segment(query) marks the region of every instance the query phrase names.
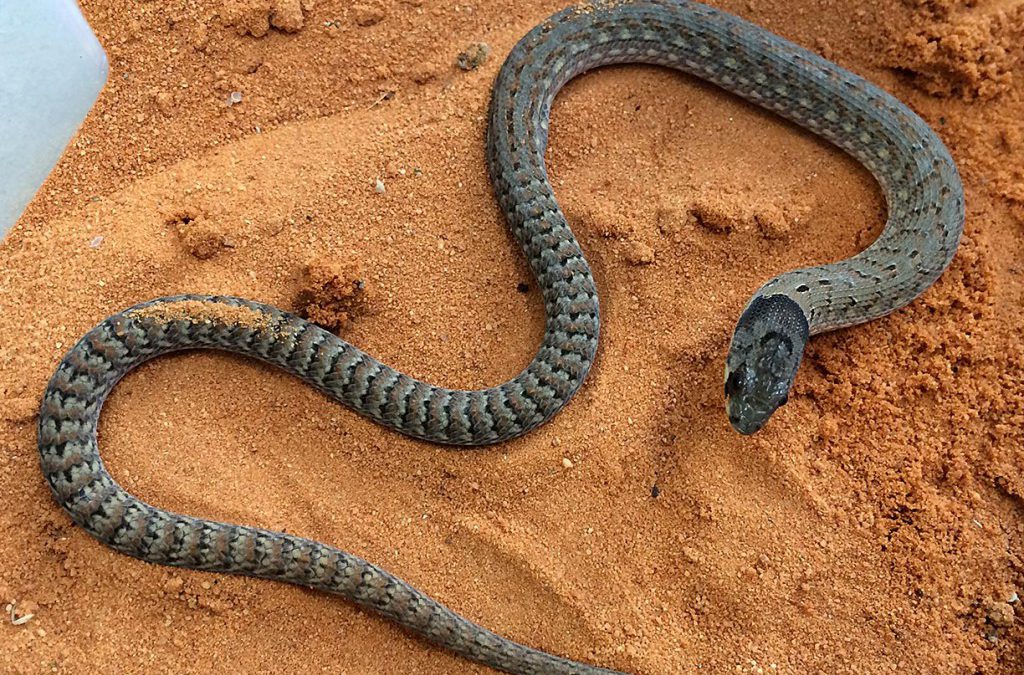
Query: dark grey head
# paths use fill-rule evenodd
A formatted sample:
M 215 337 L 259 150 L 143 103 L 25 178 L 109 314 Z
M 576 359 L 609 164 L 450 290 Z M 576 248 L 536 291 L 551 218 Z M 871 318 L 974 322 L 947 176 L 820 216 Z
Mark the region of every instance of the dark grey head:
M 740 317 L 733 337 L 725 371 L 725 392 L 729 419 L 735 430 L 744 435 L 753 434 L 763 426 L 776 409 L 785 404 L 801 360 L 809 334 L 808 322 L 803 311 L 795 301 L 784 294 L 755 298 Z

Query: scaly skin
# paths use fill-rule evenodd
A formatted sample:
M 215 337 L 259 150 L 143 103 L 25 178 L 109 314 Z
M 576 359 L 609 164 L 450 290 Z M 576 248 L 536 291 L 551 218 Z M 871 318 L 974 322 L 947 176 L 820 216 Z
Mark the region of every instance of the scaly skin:
M 846 150 L 873 172 L 886 196 L 890 218 L 880 238 L 861 254 L 840 262 L 781 275 L 758 290 L 738 326 L 729 363 L 730 414 L 737 428 L 748 433 L 785 398 L 808 335 L 870 320 L 908 303 L 939 277 L 957 248 L 963 221 L 962 187 L 950 154 L 927 125 L 898 101 L 856 76 L 764 30 L 710 7 L 681 0 L 639 0 L 585 5 L 560 12 L 530 32 L 515 46 L 500 72 L 493 93 L 487 141 L 488 164 L 497 197 L 543 291 L 548 323 L 543 343 L 531 364 L 513 380 L 485 390 L 461 391 L 432 386 L 391 369 L 332 334 L 277 308 L 237 298 L 190 296 L 156 299 L 112 316 L 85 335 L 62 360 L 43 397 L 38 433 L 41 467 L 57 501 L 80 526 L 111 548 L 150 562 L 202 570 L 249 575 L 309 586 L 336 594 L 378 612 L 449 651 L 511 673 L 612 673 L 517 644 L 465 619 L 382 569 L 331 546 L 291 535 L 174 514 L 141 502 L 112 480 L 99 455 L 96 430 L 103 401 L 122 376 L 142 362 L 171 351 L 200 348 L 220 349 L 259 359 L 288 370 L 341 403 L 401 433 L 432 442 L 456 445 L 482 445 L 520 436 L 549 419 L 569 401 L 586 377 L 596 351 L 599 323 L 597 292 L 588 265 L 557 203 L 544 166 L 549 109 L 557 90 L 577 74 L 610 63 L 649 63 L 676 68 L 703 78 L 793 121 Z

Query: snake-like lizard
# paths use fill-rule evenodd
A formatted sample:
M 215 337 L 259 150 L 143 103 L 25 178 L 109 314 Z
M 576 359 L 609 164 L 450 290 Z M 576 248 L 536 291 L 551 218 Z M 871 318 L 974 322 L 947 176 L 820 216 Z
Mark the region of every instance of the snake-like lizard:
M 499 386 L 475 391 L 452 390 L 425 383 L 390 368 L 331 333 L 278 308 L 234 297 L 182 296 L 157 299 L 112 315 L 87 333 L 64 357 L 44 394 L 38 428 L 41 467 L 57 501 L 78 525 L 111 548 L 150 562 L 285 581 L 334 593 L 376 611 L 449 651 L 511 673 L 614 673 L 518 644 L 470 621 L 375 565 L 329 545 L 287 534 L 171 513 L 140 501 L 120 487 L 105 469 L 97 446 L 97 428 L 104 399 L 126 373 L 146 360 L 180 349 L 213 348 L 256 358 L 285 369 L 353 410 L 404 434 L 432 442 L 462 446 L 488 444 L 520 436 L 554 416 L 578 390 L 593 363 L 600 328 L 597 291 L 588 264 L 556 200 L 544 163 L 550 106 L 559 89 L 577 74 L 612 63 L 646 63 L 674 68 L 704 79 L 794 122 L 843 149 L 868 168 L 883 189 L 889 218 L 879 238 L 860 254 L 840 262 L 784 273 L 760 287 L 741 314 L 727 357 L 725 391 L 730 421 L 741 434 L 753 433 L 785 402 L 810 335 L 871 320 L 909 303 L 935 281 L 951 261 L 963 230 L 963 187 L 949 152 L 929 126 L 898 100 L 863 79 L 798 46 L 721 10 L 686 0 L 639 0 L 588 3 L 561 11 L 531 30 L 511 51 L 494 84 L 487 136 L 487 160 L 495 193 L 544 295 L 547 330 L 535 358 L 518 376 Z

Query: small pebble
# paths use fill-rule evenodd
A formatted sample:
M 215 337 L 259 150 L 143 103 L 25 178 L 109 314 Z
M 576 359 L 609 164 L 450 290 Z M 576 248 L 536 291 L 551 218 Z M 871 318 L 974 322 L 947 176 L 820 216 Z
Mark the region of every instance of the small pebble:
M 303 27 L 305 18 L 302 5 L 306 3 L 299 0 L 276 0 L 274 7 L 274 11 L 270 19 L 271 25 L 285 32 L 295 32 L 299 30 Z
M 384 17 L 384 13 L 382 9 L 373 6 L 361 4 L 351 6 L 355 16 L 354 17 L 356 24 L 362 27 L 367 27 L 375 25 L 381 21 Z
M 99 248 L 105 238 L 101 234 L 93 238 L 90 242 L 90 247 L 94 249 Z
M 987 616 L 988 621 L 994 626 L 1001 628 L 1006 628 L 1014 624 L 1015 612 L 1013 608 L 1009 603 L 1001 602 L 995 602 L 990 605 L 988 609 Z
M 472 43 L 457 56 L 456 63 L 459 68 L 465 71 L 469 71 L 477 69 L 487 60 L 491 50 L 490 46 L 486 43 L 482 42 Z
M 154 100 L 157 107 L 161 113 L 167 116 L 172 115 L 174 102 L 173 97 L 169 92 L 160 92 L 155 95 Z
M 573 467 L 573 463 L 569 458 L 565 457 L 563 457 L 562 462 L 563 467 L 567 469 L 571 469 Z
M 236 105 L 242 102 L 243 96 L 241 92 L 237 91 L 232 91 L 229 97 L 229 103 L 232 105 Z
M 628 263 L 633 266 L 644 266 L 653 264 L 655 261 L 655 252 L 653 248 L 642 242 L 629 242 L 626 247 L 625 256 Z
M 378 193 L 384 193 L 386 189 L 384 182 L 378 178 L 375 182 L 375 191 Z

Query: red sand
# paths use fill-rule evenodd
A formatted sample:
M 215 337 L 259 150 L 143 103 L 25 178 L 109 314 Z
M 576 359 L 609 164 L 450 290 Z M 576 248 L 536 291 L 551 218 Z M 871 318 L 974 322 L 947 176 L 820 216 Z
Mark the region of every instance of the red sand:
M 1024 349 L 1018 333 L 1024 320 L 1024 4 L 1018 0 L 751 0 L 720 5 L 814 49 L 888 88 L 922 114 L 947 141 L 965 177 L 968 211 L 965 239 L 951 269 L 920 301 L 888 318 L 813 340 L 790 404 L 751 440 L 734 434 L 723 412 L 721 372 L 732 326 L 748 295 L 775 272 L 850 255 L 877 235 L 885 216 L 879 190 L 860 166 L 802 131 L 693 79 L 650 68 L 613 68 L 573 82 L 554 105 L 549 166 L 561 199 L 599 278 L 604 324 L 599 360 L 583 391 L 550 425 L 502 447 L 460 452 L 413 442 L 358 417 L 285 375 L 229 356 L 203 353 L 161 359 L 125 379 L 106 407 L 101 436 L 107 465 L 129 490 L 166 509 L 295 532 L 333 543 L 381 564 L 488 627 L 538 647 L 636 673 L 1019 673 L 1024 671 L 1020 592 L 1024 587 Z M 344 3 L 289 0 L 172 0 L 166 3 L 83 0 L 83 8 L 111 56 L 111 83 L 52 178 L 0 249 L 0 481 L 0 597 L 23 622 L 0 621 L 0 671 L 17 673 L 306 671 L 340 673 L 484 673 L 333 597 L 274 583 L 156 567 L 118 555 L 92 540 L 55 507 L 38 470 L 34 418 L 42 389 L 67 346 L 104 316 L 149 297 L 186 292 L 233 293 L 310 314 L 388 363 L 441 385 L 473 387 L 502 381 L 531 359 L 543 327 L 542 304 L 493 201 L 484 165 L 485 110 L 493 77 L 513 42 L 562 3 L 546 1 Z M 456 68 L 458 54 L 478 41 L 491 45 L 491 56 L 475 71 Z

